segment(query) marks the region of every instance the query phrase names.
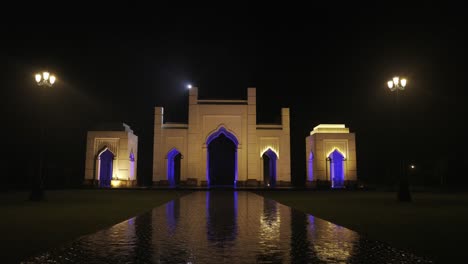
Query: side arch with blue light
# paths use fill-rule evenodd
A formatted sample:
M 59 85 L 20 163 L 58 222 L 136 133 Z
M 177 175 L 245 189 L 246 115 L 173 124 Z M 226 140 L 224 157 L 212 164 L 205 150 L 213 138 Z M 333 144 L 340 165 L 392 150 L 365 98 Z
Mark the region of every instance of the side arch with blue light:
M 314 155 L 312 151 L 311 151 L 308 157 L 307 170 L 308 174 L 307 175 L 307 180 L 309 181 L 313 181 L 314 177 L 314 165 L 313 167 Z
M 180 160 L 182 156 L 181 152 L 175 148 L 172 148 L 167 154 L 166 156 L 167 160 L 167 179 L 169 182 L 169 186 L 173 187 L 177 186 L 180 180 Z
M 135 156 L 133 152 L 133 150 L 131 150 L 130 153 L 129 158 L 130 164 L 129 179 L 131 180 L 135 180 Z

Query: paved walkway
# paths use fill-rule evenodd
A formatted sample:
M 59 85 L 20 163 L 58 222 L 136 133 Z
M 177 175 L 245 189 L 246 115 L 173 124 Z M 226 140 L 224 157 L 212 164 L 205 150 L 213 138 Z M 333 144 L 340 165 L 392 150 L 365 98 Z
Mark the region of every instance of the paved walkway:
M 432 263 L 412 254 L 391 247 L 383 243 L 369 240 L 348 229 L 295 210 L 291 208 L 249 192 L 238 191 L 212 191 L 208 192 L 196 192 L 158 207 L 147 213 L 130 219 L 112 227 L 81 238 L 68 244 L 22 263 L 199 263 Z

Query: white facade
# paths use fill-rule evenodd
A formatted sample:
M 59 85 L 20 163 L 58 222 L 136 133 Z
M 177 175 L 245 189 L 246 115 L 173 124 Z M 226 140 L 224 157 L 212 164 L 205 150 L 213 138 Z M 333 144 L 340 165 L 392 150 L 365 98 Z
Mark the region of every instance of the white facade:
M 163 185 L 168 183 L 173 164 L 170 160 L 174 153 L 180 153 L 180 183 L 191 181 L 197 185 L 209 185 L 208 166 L 208 148 L 212 139 L 222 134 L 229 138 L 236 145 L 235 160 L 235 181 L 233 185 L 241 186 L 247 183 L 256 181 L 261 185 L 264 179 L 264 172 L 262 155 L 266 152 L 275 154 L 274 169 L 268 169 L 275 172 L 276 186 L 287 185 L 291 183 L 290 156 L 290 123 L 289 108 L 281 108 L 282 123 L 275 125 L 265 125 L 257 124 L 256 117 L 256 88 L 248 88 L 248 100 L 198 100 L 198 88 L 194 87 L 189 91 L 189 119 L 187 124 L 164 123 L 164 113 L 162 107 L 155 107 L 154 140 L 153 173 L 152 179 L 154 185 Z
M 94 185 L 99 185 L 102 175 L 100 175 L 102 163 L 101 160 L 101 154 L 107 151 L 112 152 L 113 159 L 111 165 L 111 171 L 112 181 L 111 183 L 112 187 L 125 187 L 136 186 L 137 178 L 138 142 L 138 138 L 133 132 L 127 124 L 120 124 L 120 127 L 112 130 L 102 131 L 88 131 L 87 136 L 87 142 L 85 176 L 85 184 Z
M 317 181 L 328 183 L 329 187 L 334 187 L 334 175 L 337 169 L 342 171 L 341 176 L 343 181 L 343 186 L 340 185 L 339 188 L 344 187 L 357 180 L 356 151 L 355 134 L 349 132 L 349 128 L 342 124 L 320 124 L 311 131 L 310 136 L 306 137 L 306 158 L 307 180 L 307 184 L 312 186 L 316 185 Z M 333 158 L 334 154 L 338 158 Z

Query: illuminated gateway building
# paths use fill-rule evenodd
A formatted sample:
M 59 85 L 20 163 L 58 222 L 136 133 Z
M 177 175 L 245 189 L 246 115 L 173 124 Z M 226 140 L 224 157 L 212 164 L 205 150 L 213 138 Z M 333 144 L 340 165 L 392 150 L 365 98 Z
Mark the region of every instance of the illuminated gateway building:
M 156 186 L 176 187 L 181 186 L 195 186 L 212 187 L 219 186 L 242 187 L 278 187 L 291 186 L 290 134 L 290 119 L 289 108 L 281 108 L 281 124 L 257 124 L 256 107 L 256 88 L 248 88 L 246 100 L 199 100 L 198 89 L 194 86 L 189 92 L 189 106 L 188 123 L 165 123 L 163 107 L 155 107 L 152 183 Z M 307 187 L 322 187 L 343 188 L 356 181 L 356 159 L 355 136 L 345 125 L 333 124 L 322 124 L 315 127 L 306 140 Z M 116 129 L 105 129 L 98 131 L 88 131 L 87 143 L 85 183 L 105 187 L 131 187 L 136 185 L 137 138 L 126 124 L 121 125 Z
M 290 121 L 289 108 L 281 108 L 281 124 L 257 124 L 256 111 L 256 88 L 248 88 L 247 100 L 198 100 L 198 88 L 194 87 L 189 91 L 189 119 L 187 124 L 164 123 L 163 107 L 155 107 L 153 173 L 153 184 L 167 186 L 191 185 L 196 186 L 263 186 L 268 187 L 289 186 L 291 182 L 290 141 Z M 333 188 L 341 188 L 356 180 L 355 136 L 343 125 L 319 125 L 311 132 L 311 136 L 306 139 L 307 163 L 308 174 L 307 181 L 314 186 L 318 180 Z
M 192 87 L 189 93 L 189 107 L 188 124 L 163 123 L 164 115 L 162 107 L 155 107 L 154 142 L 153 169 L 153 184 L 173 186 L 182 185 L 213 186 L 285 186 L 290 185 L 291 179 L 290 156 L 290 125 L 289 108 L 282 108 L 281 115 L 281 124 L 275 125 L 257 124 L 256 111 L 256 88 L 248 88 L 248 100 L 198 100 L 198 88 Z

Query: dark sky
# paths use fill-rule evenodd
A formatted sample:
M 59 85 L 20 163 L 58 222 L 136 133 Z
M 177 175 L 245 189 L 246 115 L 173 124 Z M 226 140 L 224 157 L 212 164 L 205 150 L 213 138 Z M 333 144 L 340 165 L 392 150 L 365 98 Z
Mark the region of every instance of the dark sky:
M 9 20 L 0 27 L 2 38 L 0 45 L 3 104 L 3 141 L 7 148 L 7 185 L 18 186 L 26 184 L 37 166 L 39 122 L 41 113 L 46 115 L 48 185 L 81 183 L 84 169 L 86 131 L 103 122 L 126 122 L 139 137 L 139 181 L 143 184 L 151 180 L 154 106 L 165 106 L 166 121 L 186 122 L 188 109 L 186 84 L 190 82 L 199 87 L 200 98 L 245 99 L 247 87 L 257 87 L 258 123 L 270 123 L 280 121 L 280 107 L 291 107 L 291 138 L 293 183 L 300 186 L 305 176 L 305 152 L 304 139 L 315 126 L 321 123 L 345 123 L 357 136 L 358 178 L 375 183 L 388 183 L 393 181 L 389 168 L 395 163 L 397 142 L 402 144 L 400 155 L 417 166 L 422 182 L 437 182 L 435 171 L 442 171 L 452 183 L 468 182 L 464 168 L 467 145 L 465 123 L 466 117 L 467 31 L 464 15 L 455 8 L 422 7 L 406 10 L 366 9 L 306 8 L 284 9 L 278 6 L 268 10 L 219 8 L 186 10 L 158 8 L 147 22 L 139 18 L 122 20 L 100 19 L 100 23 L 69 21 L 64 14 L 47 24 L 25 23 L 20 19 Z M 386 81 L 395 75 L 408 77 L 408 88 L 399 95 L 401 119 L 396 123 L 395 94 L 386 89 Z M 50 90 L 39 89 L 34 82 L 34 72 L 46 69 L 58 75 L 58 83 Z M 397 126 L 402 133 L 399 141 Z

